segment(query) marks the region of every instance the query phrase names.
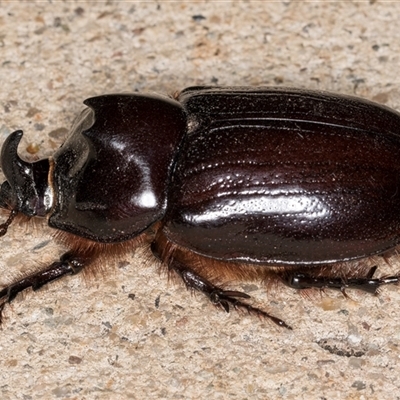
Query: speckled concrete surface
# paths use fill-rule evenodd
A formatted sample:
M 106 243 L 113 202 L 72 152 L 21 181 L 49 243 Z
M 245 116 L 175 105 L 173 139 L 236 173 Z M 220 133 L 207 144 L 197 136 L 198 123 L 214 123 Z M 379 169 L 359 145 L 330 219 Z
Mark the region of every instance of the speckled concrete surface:
M 0 332 L 0 399 L 145 399 L 149 398 L 226 399 L 400 399 L 400 288 L 385 288 L 378 298 L 351 292 L 352 300 L 346 300 L 336 293 L 317 294 L 310 300 L 289 289 L 266 294 L 261 284 L 251 283 L 239 286 L 253 296 L 255 301 L 292 325 L 293 331 L 280 329 L 267 322 L 245 316 L 218 312 L 200 296 L 192 296 L 181 287 L 170 284 L 141 255 L 131 252 L 109 277 L 84 282 L 79 276 L 70 277 L 33 295 L 20 296 L 5 312 L 6 319 Z M 82 108 L 82 100 L 92 95 L 123 91 L 154 91 L 170 93 L 190 85 L 284 85 L 324 89 L 363 96 L 400 110 L 400 33 L 398 24 L 400 2 L 365 2 L 161 2 L 29 2 L 1 1 L 0 6 L 0 142 L 17 127 L 26 132 L 20 151 L 26 155 L 42 156 L 51 154 L 63 140 L 73 119 Z M 8 236 L 1 239 L 0 283 L 4 284 L 24 270 L 52 260 L 64 251 L 50 242 L 50 230 L 13 226 Z M 393 257 L 388 265 L 381 265 L 382 274 L 400 270 L 400 259 Z

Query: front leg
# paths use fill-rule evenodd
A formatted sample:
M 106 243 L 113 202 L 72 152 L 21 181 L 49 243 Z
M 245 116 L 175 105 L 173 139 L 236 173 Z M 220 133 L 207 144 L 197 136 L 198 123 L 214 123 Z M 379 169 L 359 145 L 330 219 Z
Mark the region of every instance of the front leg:
M 12 283 L 0 291 L 0 324 L 1 322 L 1 314 L 6 304 L 11 302 L 17 295 L 19 293 L 30 287 L 35 291 L 42 287 L 44 285 L 62 277 L 68 274 L 75 274 L 82 270 L 89 261 L 87 257 L 78 256 L 70 252 L 67 252 L 61 256 L 59 261 L 54 262 L 50 266 Z

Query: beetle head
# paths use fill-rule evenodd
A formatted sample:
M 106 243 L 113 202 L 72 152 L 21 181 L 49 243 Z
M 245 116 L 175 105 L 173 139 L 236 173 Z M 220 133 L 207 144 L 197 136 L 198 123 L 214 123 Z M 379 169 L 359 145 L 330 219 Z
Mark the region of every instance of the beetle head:
M 0 164 L 6 179 L 2 184 L 0 190 L 0 208 L 8 209 L 14 212 L 22 213 L 30 217 L 35 216 L 44 216 L 49 212 L 51 205 L 51 191 L 48 184 L 49 164 L 49 160 L 45 159 L 32 163 L 26 162 L 19 157 L 17 151 L 18 146 L 23 134 L 22 130 L 18 130 L 9 135 L 2 147 Z

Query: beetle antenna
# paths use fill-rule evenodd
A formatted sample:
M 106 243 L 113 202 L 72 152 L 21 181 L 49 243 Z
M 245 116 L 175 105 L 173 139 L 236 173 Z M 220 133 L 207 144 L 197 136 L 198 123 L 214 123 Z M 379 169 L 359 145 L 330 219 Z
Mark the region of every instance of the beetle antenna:
M 4 236 L 7 232 L 8 228 L 11 224 L 18 213 L 16 210 L 12 210 L 8 218 L 5 223 L 1 224 L 0 225 L 0 237 Z

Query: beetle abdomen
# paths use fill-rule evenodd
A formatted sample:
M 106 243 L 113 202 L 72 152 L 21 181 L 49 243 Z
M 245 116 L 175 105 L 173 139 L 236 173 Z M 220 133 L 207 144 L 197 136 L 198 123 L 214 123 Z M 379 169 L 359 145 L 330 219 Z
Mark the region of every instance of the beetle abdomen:
M 173 179 L 165 228 L 166 235 L 176 243 L 204 255 L 221 259 L 273 264 L 313 264 L 340 261 L 376 254 L 395 246 L 400 240 L 400 186 L 400 137 L 395 132 L 395 128 L 400 126 L 400 115 L 382 107 L 350 98 L 309 92 L 270 90 L 241 92 L 240 97 L 232 90 L 221 91 L 218 96 L 211 96 L 204 89 L 183 92 L 183 103 L 192 119 L 192 128 L 181 149 Z

